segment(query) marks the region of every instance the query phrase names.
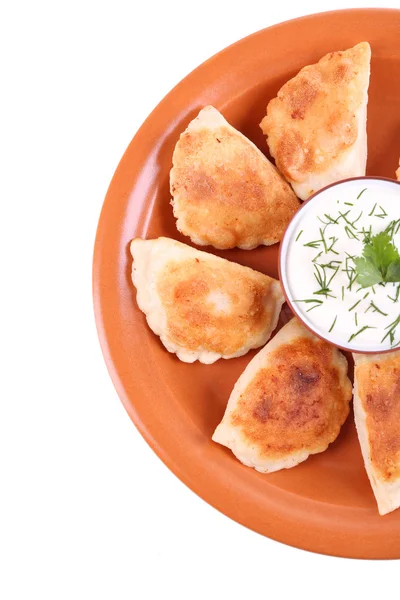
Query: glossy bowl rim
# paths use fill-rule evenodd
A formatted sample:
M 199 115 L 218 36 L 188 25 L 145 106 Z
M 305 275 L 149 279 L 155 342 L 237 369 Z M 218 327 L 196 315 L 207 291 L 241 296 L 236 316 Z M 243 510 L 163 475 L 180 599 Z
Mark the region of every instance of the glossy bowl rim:
M 291 301 L 284 284 L 284 280 L 282 276 L 282 272 L 286 272 L 286 268 L 282 267 L 283 261 L 283 254 L 282 250 L 284 241 L 292 222 L 309 202 L 313 200 L 328 189 L 352 181 L 380 180 L 400 185 L 400 181 L 396 179 L 387 177 L 366 175 L 339 180 L 328 185 L 322 188 L 310 196 L 307 200 L 303 201 L 301 205 L 288 223 L 286 227 L 279 246 L 278 263 L 278 272 L 282 290 L 286 302 L 293 313 L 309 331 L 319 338 L 339 349 L 354 354 L 364 354 L 368 355 L 381 354 L 389 354 L 399 350 L 400 346 L 382 350 L 356 350 L 345 345 L 341 345 L 334 343 L 319 332 L 313 329 L 309 324 L 305 322 L 303 317 L 297 310 Z

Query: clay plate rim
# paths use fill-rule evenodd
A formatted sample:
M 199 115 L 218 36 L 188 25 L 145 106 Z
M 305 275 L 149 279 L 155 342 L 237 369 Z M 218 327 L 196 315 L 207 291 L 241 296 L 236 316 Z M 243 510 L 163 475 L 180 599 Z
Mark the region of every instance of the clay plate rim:
M 181 431 L 182 414 L 178 411 L 172 418 L 165 410 L 162 433 L 159 415 L 148 408 L 147 399 L 152 392 L 159 392 L 150 378 L 144 380 L 149 373 L 145 358 L 137 352 L 135 365 L 126 364 L 123 346 L 123 330 L 115 315 L 127 291 L 119 289 L 121 274 L 115 256 L 127 251 L 121 240 L 128 227 L 132 237 L 138 213 L 128 205 L 133 183 L 138 185 L 146 175 L 144 157 L 152 152 L 157 141 L 154 137 L 153 124 L 161 121 L 172 127 L 174 123 L 165 119 L 168 114 L 182 109 L 191 97 L 190 91 L 204 85 L 204 80 L 226 72 L 235 57 L 240 61 L 265 44 L 286 47 L 299 35 L 310 39 L 315 32 L 336 31 L 336 36 L 352 36 L 355 44 L 365 36 L 364 30 L 381 42 L 383 51 L 390 55 L 393 41 L 400 26 L 400 11 L 396 9 L 368 9 L 349 9 L 315 14 L 285 22 L 252 34 L 223 50 L 197 68 L 176 86 L 157 106 L 139 129 L 120 161 L 108 190 L 99 221 L 94 250 L 93 271 L 93 295 L 96 324 L 104 358 L 116 390 L 126 410 L 139 431 L 163 462 L 191 489 L 210 504 L 231 518 L 261 534 L 296 547 L 320 553 L 346 557 L 384 559 L 400 557 L 400 531 L 397 521 L 390 520 L 390 515 L 377 518 L 377 511 L 329 504 L 312 500 L 270 485 L 267 494 L 261 494 L 251 486 L 243 492 L 242 478 L 237 471 L 225 470 L 222 459 L 213 465 L 213 481 L 212 486 L 202 453 L 197 446 L 195 439 L 187 439 L 188 447 L 181 452 L 176 442 Z M 132 368 L 141 367 L 141 378 L 132 378 Z M 375 31 L 381 27 L 386 36 L 377 38 Z

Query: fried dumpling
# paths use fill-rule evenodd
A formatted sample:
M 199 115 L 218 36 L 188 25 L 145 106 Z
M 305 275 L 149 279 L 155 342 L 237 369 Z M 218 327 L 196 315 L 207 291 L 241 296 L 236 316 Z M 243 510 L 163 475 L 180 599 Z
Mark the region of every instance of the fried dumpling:
M 400 350 L 387 354 L 353 354 L 355 363 L 354 384 L 354 410 L 356 426 L 366 470 L 378 505 L 379 514 L 384 515 L 400 507 Z
M 209 364 L 221 358 L 231 358 L 243 355 L 251 349 L 259 347 L 266 343 L 276 326 L 284 299 L 279 281 L 246 267 L 195 249 L 171 239 L 161 237 L 153 240 L 134 239 L 131 244 L 131 252 L 133 257 L 132 280 L 137 289 L 137 302 L 140 309 L 145 313 L 149 327 L 157 334 L 168 351 L 176 354 L 181 361 L 188 362 L 198 361 Z
M 250 362 L 238 380 L 231 394 L 223 419 L 214 432 L 213 440 L 231 449 L 235 456 L 244 464 L 266 473 L 292 467 L 305 460 L 312 454 L 323 452 L 337 437 L 341 427 L 348 415 L 352 391 L 351 384 L 347 376 L 347 362 L 345 357 L 333 346 L 315 336 L 294 318 L 279 331 L 275 336 Z
M 396 171 L 396 177 L 399 182 L 400 180 L 400 159 L 399 162 L 399 167 Z
M 345 51 L 332 52 L 323 57 L 317 64 L 304 67 L 298 74 L 281 88 L 276 97 L 269 102 L 266 116 L 260 124 L 263 133 L 267 135 L 268 146 L 279 170 L 291 184 L 298 197 L 304 200 L 320 189 L 338 180 L 365 175 L 367 155 L 367 141 L 366 124 L 371 51 L 368 42 L 363 42 Z
M 220 249 L 239 247 L 243 249 L 252 249 L 259 245 L 270 245 L 280 241 L 287 225 L 299 206 L 299 202 L 289 185 L 271 163 L 249 139 L 232 127 L 214 107 L 208 106 L 192 121 L 180 137 L 173 154 L 173 166 L 170 176 L 170 189 L 173 197 L 172 204 L 178 230 L 189 237 L 196 245 L 210 245 Z

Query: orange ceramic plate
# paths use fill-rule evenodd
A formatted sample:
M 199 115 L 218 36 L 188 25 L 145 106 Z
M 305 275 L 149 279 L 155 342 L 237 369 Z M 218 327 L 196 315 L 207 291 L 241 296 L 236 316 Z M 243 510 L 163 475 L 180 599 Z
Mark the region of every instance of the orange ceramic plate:
M 159 456 L 179 478 L 204 499 L 230 517 L 256 531 L 279 541 L 313 551 L 341 556 L 371 558 L 400 558 L 400 510 L 383 517 L 379 516 L 364 468 L 351 416 L 336 442 L 324 453 L 312 457 L 295 468 L 264 476 L 244 466 L 226 449 L 211 441 L 211 435 L 222 416 L 233 385 L 255 353 L 233 360 L 220 360 L 215 365 L 185 364 L 164 349 L 159 340 L 149 329 L 135 301 L 135 292 L 130 279 L 131 261 L 127 245 L 133 237 L 153 238 L 162 235 L 189 243 L 176 229 L 170 203 L 169 180 L 172 152 L 179 135 L 202 107 L 212 103 L 235 126 L 266 152 L 266 143 L 258 125 L 264 115 L 266 105 L 281 86 L 303 66 L 315 62 L 329 51 L 347 48 L 365 39 L 372 45 L 372 69 L 368 115 L 368 174 L 393 177 L 400 151 L 400 46 L 398 42 L 400 10 L 370 9 L 329 12 L 294 20 L 261 31 L 229 47 L 199 67 L 172 90 L 151 114 L 131 142 L 118 167 L 106 197 L 98 228 L 94 257 L 94 303 L 98 330 L 103 351 L 112 379 L 128 413 L 142 434 Z M 235 250 L 215 253 L 276 277 L 278 273 L 278 245 L 248 251 Z

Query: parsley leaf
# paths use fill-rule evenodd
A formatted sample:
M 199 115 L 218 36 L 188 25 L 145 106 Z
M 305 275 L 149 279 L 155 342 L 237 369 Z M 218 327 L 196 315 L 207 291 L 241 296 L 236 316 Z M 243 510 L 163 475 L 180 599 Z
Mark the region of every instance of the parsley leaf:
M 378 284 L 382 281 L 382 276 L 379 270 L 374 263 L 370 261 L 365 258 L 360 257 L 354 259 L 355 265 L 356 266 L 357 280 L 360 286 L 364 288 Z
M 354 259 L 357 275 L 357 280 L 362 288 L 368 287 L 383 282 L 396 282 L 400 281 L 400 255 L 393 243 L 390 235 L 386 230 L 366 239 L 362 256 Z
M 390 282 L 399 282 L 400 280 L 400 260 L 396 260 L 391 263 L 388 268 L 385 281 Z

